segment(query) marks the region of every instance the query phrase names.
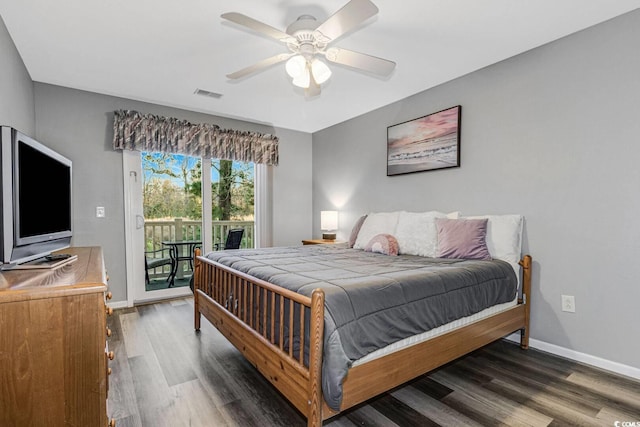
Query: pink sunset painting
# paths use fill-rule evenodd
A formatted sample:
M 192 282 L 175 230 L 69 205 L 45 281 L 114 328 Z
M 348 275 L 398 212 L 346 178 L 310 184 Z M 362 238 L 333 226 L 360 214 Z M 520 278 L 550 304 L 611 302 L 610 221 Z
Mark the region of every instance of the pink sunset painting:
M 429 170 L 455 167 L 459 166 L 459 140 L 460 106 L 457 106 L 413 120 L 388 127 L 388 143 L 387 176 Z

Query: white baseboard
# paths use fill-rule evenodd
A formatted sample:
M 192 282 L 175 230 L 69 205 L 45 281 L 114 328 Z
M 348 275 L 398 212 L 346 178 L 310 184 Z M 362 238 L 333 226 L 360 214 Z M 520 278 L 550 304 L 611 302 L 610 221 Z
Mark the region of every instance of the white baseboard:
M 636 379 L 640 379 L 640 369 L 605 359 L 562 347 L 557 345 L 534 339 L 530 339 L 529 342 L 530 347 L 572 360 L 610 371 Z M 506 337 L 509 341 L 520 342 L 520 333 L 515 333 Z
M 118 309 L 130 307 L 129 306 L 127 301 L 118 301 L 116 302 L 112 302 L 108 303 L 109 307 L 113 308 L 114 309 Z

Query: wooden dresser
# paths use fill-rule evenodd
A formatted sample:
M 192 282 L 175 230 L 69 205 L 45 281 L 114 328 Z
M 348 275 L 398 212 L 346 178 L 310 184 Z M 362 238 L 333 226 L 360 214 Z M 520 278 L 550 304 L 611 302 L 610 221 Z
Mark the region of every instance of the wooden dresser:
M 101 247 L 77 247 L 59 251 L 77 255 L 77 259 L 52 270 L 48 269 L 3 271 L 0 275 L 0 426 L 115 426 L 115 422 L 107 417 L 108 363 L 115 355 L 108 350 L 106 339 L 110 334 L 106 322 L 113 309 L 106 307 L 105 300 L 111 297 L 107 290 L 107 279 Z

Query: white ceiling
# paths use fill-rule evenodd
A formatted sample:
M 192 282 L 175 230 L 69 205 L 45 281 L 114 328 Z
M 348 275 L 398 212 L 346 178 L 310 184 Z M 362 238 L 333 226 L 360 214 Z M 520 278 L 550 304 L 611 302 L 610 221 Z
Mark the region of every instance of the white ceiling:
M 283 30 L 301 14 L 312 14 L 321 22 L 345 4 L 347 0 L 306 1 L 302 0 L 109 0 L 0 0 L 0 13 L 33 80 L 53 84 L 308 132 L 315 132 L 504 59 L 640 7 L 639 0 L 373 0 L 380 10 L 379 14 L 337 41 L 334 45 L 395 61 L 398 67 L 387 80 L 330 63 L 333 75 L 318 97 L 307 99 L 290 82 L 281 64 L 240 81 L 230 81 L 224 75 L 287 50 L 284 45 L 221 19 L 220 14 L 232 11 L 241 13 Z M 195 95 L 196 87 L 223 94 L 219 100 Z

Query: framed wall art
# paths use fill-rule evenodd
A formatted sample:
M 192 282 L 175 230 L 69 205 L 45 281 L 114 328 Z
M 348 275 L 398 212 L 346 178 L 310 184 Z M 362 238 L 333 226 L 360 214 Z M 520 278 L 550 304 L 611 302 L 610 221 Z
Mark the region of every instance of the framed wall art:
M 457 106 L 405 122 L 387 127 L 387 176 L 391 176 L 416 172 L 458 167 L 460 166 L 460 140 L 461 106 Z

